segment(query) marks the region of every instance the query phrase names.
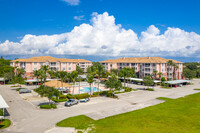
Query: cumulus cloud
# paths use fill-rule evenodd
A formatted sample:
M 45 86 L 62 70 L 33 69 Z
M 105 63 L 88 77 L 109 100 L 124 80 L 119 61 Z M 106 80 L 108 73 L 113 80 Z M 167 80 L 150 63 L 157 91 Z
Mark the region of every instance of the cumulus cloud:
M 68 3 L 70 5 L 79 5 L 80 1 L 81 0 L 62 0 Z
M 125 30 L 120 24 L 116 24 L 114 16 L 111 16 L 106 12 L 102 14 L 94 13 L 93 12 L 90 24 L 83 23 L 79 26 L 74 27 L 72 31 L 67 33 L 52 35 L 42 35 L 38 36 L 29 34 L 24 36 L 20 42 L 13 42 L 8 40 L 0 44 L 0 54 L 46 54 L 69 55 L 94 55 L 117 56 L 185 56 L 198 57 L 200 52 L 200 35 L 193 32 L 187 32 L 178 28 L 168 27 L 166 31 L 162 35 L 159 29 L 153 25 L 149 26 L 146 31 L 141 32 L 141 35 L 139 36 L 131 29 Z
M 74 16 L 74 19 L 77 20 L 84 20 L 84 15 L 80 15 L 82 16 Z

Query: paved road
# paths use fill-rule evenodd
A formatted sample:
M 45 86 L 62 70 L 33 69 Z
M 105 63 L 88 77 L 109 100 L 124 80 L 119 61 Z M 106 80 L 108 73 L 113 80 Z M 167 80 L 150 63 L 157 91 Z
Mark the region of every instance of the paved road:
M 71 116 L 75 116 L 77 115 L 84 114 L 94 119 L 100 119 L 109 116 L 126 112 L 138 109 L 157 104 L 164 102 L 155 98 L 159 97 L 165 97 L 176 98 L 195 93 L 200 92 L 192 89 L 196 88 L 200 88 L 200 80 L 194 80 L 195 85 L 191 85 L 178 88 L 170 89 L 162 89 L 155 86 L 155 91 L 151 92 L 152 91 L 141 91 L 143 90 L 138 91 L 121 94 L 119 94 L 119 99 L 114 99 L 102 97 L 92 98 L 90 102 L 86 103 L 79 104 L 71 107 L 62 108 L 54 110 L 43 110 L 39 109 L 28 101 L 24 100 L 14 89 L 9 86 L 5 85 L 0 86 L 0 93 L 6 101 L 10 107 L 8 110 L 12 122 L 12 126 L 4 130 L 1 130 L 0 132 L 21 133 L 42 133 L 47 130 L 53 128 L 57 122 Z M 141 86 L 134 85 L 134 88 L 141 88 Z

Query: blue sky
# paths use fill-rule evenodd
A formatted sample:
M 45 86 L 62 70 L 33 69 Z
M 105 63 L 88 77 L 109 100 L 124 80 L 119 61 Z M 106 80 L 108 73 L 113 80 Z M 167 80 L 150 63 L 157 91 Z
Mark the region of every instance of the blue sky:
M 200 6 L 200 1 L 196 0 L 122 0 L 80 0 L 79 5 L 70 6 L 68 3 L 61 0 L 0 0 L 0 21 L 0 41 L 2 42 L 6 40 L 19 41 L 21 37 L 27 34 L 41 35 L 46 34 L 48 35 L 61 33 L 71 31 L 74 26 L 78 26 L 82 23 L 89 23 L 91 16 L 92 12 L 102 13 L 106 11 L 110 14 L 115 16 L 117 24 L 121 24 L 124 28 L 129 29 L 129 28 L 133 29 L 138 34 L 152 24 L 160 28 L 161 31 L 166 29 L 166 27 L 177 27 L 182 29 L 186 31 L 193 31 L 200 34 L 200 16 L 199 18 L 200 11 L 199 4 Z M 75 20 L 73 16 L 80 16 L 84 14 L 84 20 Z
M 200 16 L 199 18 L 200 10 L 200 1 L 196 0 L 122 0 L 39 0 L 0 0 L 0 55 L 47 55 L 51 54 L 58 55 L 84 55 L 89 56 L 93 55 L 98 56 L 151 56 L 190 57 L 199 58 L 200 48 Z

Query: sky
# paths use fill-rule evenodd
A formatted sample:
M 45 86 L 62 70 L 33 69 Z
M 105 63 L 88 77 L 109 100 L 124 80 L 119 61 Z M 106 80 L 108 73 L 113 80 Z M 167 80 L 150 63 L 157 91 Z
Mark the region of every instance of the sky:
M 196 0 L 112 0 L 0 0 L 0 55 L 9 56 L 21 55 L 26 56 L 45 55 L 49 55 L 77 57 L 93 56 L 97 57 L 121 57 L 127 56 L 131 57 L 146 56 L 156 56 L 177 58 L 184 57 L 188 59 L 193 58 L 200 59 L 200 16 L 199 18 L 200 10 L 200 1 Z

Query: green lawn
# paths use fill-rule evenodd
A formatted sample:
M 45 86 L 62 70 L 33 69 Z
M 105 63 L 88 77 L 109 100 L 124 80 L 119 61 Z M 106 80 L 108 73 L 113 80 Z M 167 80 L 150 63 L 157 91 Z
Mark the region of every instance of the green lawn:
M 11 125 L 11 121 L 9 119 L 5 119 L 1 121 L 3 123 L 0 123 L 0 129 L 3 129 L 9 127 Z
M 71 117 L 61 121 L 56 124 L 57 126 L 62 127 L 75 127 L 77 129 L 82 129 L 87 128 L 90 123 L 94 122 L 94 120 L 84 115 L 78 115 L 80 116 Z
M 161 97 L 157 99 L 167 100 L 166 102 L 153 106 L 138 110 L 122 114 L 109 117 L 95 121 L 90 120 L 88 117 L 81 116 L 73 117 L 66 119 L 62 126 L 67 127 L 74 127 L 79 130 L 81 124 L 83 129 L 92 123 L 95 128 L 93 128 L 94 132 L 103 133 L 101 132 L 112 133 L 167 133 L 200 133 L 200 93 L 196 93 L 182 98 L 176 99 L 170 99 Z

